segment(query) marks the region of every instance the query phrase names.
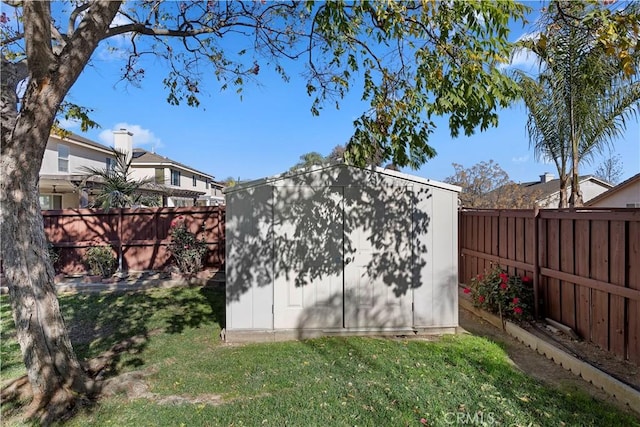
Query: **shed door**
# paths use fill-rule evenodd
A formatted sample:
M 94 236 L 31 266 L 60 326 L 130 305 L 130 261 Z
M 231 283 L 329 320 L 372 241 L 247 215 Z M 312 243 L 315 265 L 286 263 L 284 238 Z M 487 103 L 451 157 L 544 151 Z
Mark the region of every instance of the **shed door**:
M 344 273 L 345 305 L 345 328 L 388 328 L 409 327 L 413 325 L 411 280 L 412 274 L 412 257 L 411 242 L 413 205 L 412 207 L 411 187 L 395 187 L 372 191 L 351 187 L 344 188 L 345 201 L 345 262 Z
M 274 328 L 279 329 L 312 328 L 343 328 L 343 198 L 342 187 L 274 187 L 274 260 L 275 264 L 274 299 Z
M 274 260 L 275 264 L 274 299 L 274 329 L 315 328 L 394 328 L 412 326 L 411 260 L 412 206 L 411 187 L 375 188 L 339 187 L 275 187 L 274 192 Z

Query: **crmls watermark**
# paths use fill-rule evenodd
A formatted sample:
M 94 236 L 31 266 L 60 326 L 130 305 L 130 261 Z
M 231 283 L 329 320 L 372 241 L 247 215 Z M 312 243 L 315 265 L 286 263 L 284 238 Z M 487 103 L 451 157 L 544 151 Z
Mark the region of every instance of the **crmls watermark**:
M 492 425 L 496 423 L 497 419 L 493 413 L 485 413 L 479 412 L 475 413 L 461 412 L 450 412 L 444 414 L 445 423 L 448 425 Z

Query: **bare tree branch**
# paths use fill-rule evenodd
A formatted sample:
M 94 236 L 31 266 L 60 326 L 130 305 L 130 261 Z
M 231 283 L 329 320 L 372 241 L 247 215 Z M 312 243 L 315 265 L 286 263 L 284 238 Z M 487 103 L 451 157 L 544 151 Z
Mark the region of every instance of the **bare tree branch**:
M 87 10 L 91 5 L 88 1 L 87 3 L 81 5 L 75 8 L 71 14 L 68 21 L 67 36 L 70 37 L 74 34 L 76 21 L 79 15 L 83 12 Z

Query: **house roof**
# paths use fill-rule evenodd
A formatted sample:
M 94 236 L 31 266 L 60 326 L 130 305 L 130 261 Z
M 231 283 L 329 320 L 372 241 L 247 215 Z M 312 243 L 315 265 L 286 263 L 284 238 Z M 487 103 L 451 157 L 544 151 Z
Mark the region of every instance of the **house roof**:
M 599 202 L 630 186 L 640 182 L 640 172 L 624 181 L 616 186 L 601 194 L 588 201 L 585 205 L 590 206 Z
M 133 156 L 132 165 L 137 166 L 146 165 L 150 166 L 153 165 L 175 166 L 192 173 L 195 173 L 202 176 L 207 177 L 213 180 L 213 175 L 200 171 L 164 156 L 159 155 L 140 148 L 133 148 Z
M 553 179 L 546 182 L 536 181 L 521 183 L 518 185 L 528 191 L 538 191 L 540 194 L 539 200 L 547 198 L 559 192 L 560 190 L 560 179 Z M 580 184 L 586 181 L 594 181 L 607 188 L 611 188 L 612 185 L 592 175 L 586 175 L 582 176 L 579 176 L 579 180 Z M 570 181 L 567 187 L 568 188 L 572 187 Z
M 341 167 L 348 168 L 367 169 L 380 174 L 405 180 L 428 185 L 459 193 L 461 191 L 461 187 L 436 181 L 429 179 L 392 170 L 379 167 L 359 168 L 339 162 L 334 162 L 321 165 L 316 165 L 306 168 L 302 168 L 272 176 L 251 181 L 239 183 L 232 187 L 228 187 L 223 190 L 226 194 L 249 188 L 271 183 L 292 177 Z
M 106 151 L 111 152 L 112 148 L 106 145 L 98 143 L 87 138 L 81 136 L 74 133 L 70 133 L 69 135 L 63 137 L 59 135 L 55 134 L 50 135 L 64 142 L 74 142 L 79 143 L 93 147 L 102 151 Z

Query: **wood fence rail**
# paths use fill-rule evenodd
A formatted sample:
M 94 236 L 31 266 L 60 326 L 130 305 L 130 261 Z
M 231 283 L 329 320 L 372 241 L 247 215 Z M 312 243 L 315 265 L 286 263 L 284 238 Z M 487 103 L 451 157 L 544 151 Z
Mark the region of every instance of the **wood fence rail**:
M 45 230 L 48 239 L 59 252 L 60 258 L 56 266 L 57 271 L 67 274 L 86 273 L 86 268 L 83 262 L 83 257 L 87 249 L 92 246 L 109 244 L 115 249 L 122 247 L 124 271 L 162 270 L 171 264 L 170 254 L 166 248 L 171 241 L 169 234 L 170 224 L 176 218 L 182 215 L 189 230 L 207 243 L 209 251 L 205 260 L 205 268 L 220 269 L 224 265 L 225 251 L 224 231 L 225 211 L 224 206 L 201 207 L 170 208 L 118 209 L 103 210 L 83 209 L 48 210 L 42 212 Z
M 469 283 L 471 278 L 489 269 L 492 264 L 498 264 L 507 269 L 510 274 L 527 275 L 533 278 L 535 306 L 534 310 L 537 317 L 547 317 L 570 327 L 583 338 L 590 341 L 622 358 L 640 365 L 640 209 L 589 209 L 572 210 L 461 210 L 459 217 L 459 275 L 461 283 Z

